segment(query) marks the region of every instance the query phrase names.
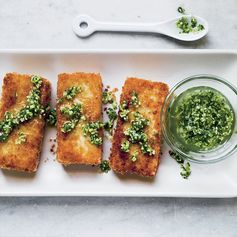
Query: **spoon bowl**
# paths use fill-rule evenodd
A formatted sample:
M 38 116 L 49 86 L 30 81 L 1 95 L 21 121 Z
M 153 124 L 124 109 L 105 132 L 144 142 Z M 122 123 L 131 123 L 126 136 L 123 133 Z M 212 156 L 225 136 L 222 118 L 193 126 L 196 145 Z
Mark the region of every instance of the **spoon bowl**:
M 149 33 L 162 34 L 175 39 L 182 41 L 195 41 L 200 39 L 205 36 L 208 32 L 208 24 L 206 20 L 198 16 L 186 15 L 170 19 L 169 20 L 157 23 L 121 23 L 103 22 L 97 21 L 91 17 L 87 15 L 80 15 L 75 18 L 73 22 L 73 30 L 75 34 L 82 38 L 89 37 L 95 32 L 119 32 L 138 33 L 142 33 L 146 34 Z M 193 17 L 197 20 L 198 24 L 202 24 L 204 27 L 204 29 L 200 31 L 185 33 L 180 33 L 180 29 L 176 25 L 177 21 L 181 19 L 182 17 L 186 17 L 190 22 Z
M 167 21 L 162 22 L 158 23 L 158 27 L 157 25 L 158 30 L 157 33 L 160 33 L 179 40 L 184 41 L 195 41 L 200 39 L 207 35 L 208 31 L 208 24 L 206 20 L 198 16 L 189 15 L 185 15 L 185 16 L 188 20 L 190 22 L 192 18 L 195 18 L 197 20 L 198 24 L 200 24 L 204 26 L 204 29 L 200 31 L 191 32 L 187 33 L 181 33 L 181 31 L 176 25 L 177 21 L 178 21 L 184 16 L 174 18 Z M 162 32 L 161 30 L 162 28 Z

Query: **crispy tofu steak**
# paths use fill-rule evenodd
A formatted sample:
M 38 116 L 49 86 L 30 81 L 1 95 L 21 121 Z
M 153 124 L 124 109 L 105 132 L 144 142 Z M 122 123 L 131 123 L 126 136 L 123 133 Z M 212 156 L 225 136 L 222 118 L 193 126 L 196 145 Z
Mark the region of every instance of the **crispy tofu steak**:
M 101 163 L 102 157 L 102 146 L 103 140 L 102 138 L 103 134 L 102 130 L 103 124 L 101 121 L 102 107 L 102 81 L 99 74 L 91 73 L 74 73 L 70 74 L 64 73 L 59 75 L 58 74 L 57 95 L 58 99 L 57 104 L 57 140 L 58 144 L 57 151 L 57 160 L 64 165 L 76 164 L 97 165 Z
M 156 175 L 157 169 L 159 164 L 160 156 L 161 131 L 160 126 L 160 114 L 163 103 L 168 93 L 169 88 L 166 84 L 159 82 L 152 82 L 147 80 L 135 78 L 128 78 L 125 82 L 120 99 L 119 115 L 113 139 L 110 157 L 110 165 L 113 170 L 121 174 L 130 173 L 134 173 L 138 175 L 151 177 Z
M 43 109 L 50 103 L 51 90 L 49 81 L 38 76 L 24 75 L 13 73 L 7 73 L 3 80 L 2 95 L 0 106 L 0 168 L 20 171 L 35 172 L 38 166 L 41 149 L 42 141 L 44 133 L 45 121 Z

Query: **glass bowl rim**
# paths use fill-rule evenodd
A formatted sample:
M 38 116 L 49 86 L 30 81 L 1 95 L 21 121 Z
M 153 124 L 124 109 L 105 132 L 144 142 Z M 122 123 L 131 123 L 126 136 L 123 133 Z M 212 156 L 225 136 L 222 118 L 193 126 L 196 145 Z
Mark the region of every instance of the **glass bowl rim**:
M 177 153 L 182 157 L 187 160 L 196 163 L 204 164 L 215 163 L 224 160 L 237 151 L 237 146 L 236 146 L 229 152 L 223 156 L 218 157 L 218 158 L 202 160 L 198 158 L 192 157 L 188 155 L 182 151 L 171 142 L 167 134 L 166 129 L 166 123 L 164 122 L 165 118 L 165 112 L 164 110 L 167 103 L 169 103 L 168 100 L 169 100 L 171 95 L 179 88 L 186 83 L 195 80 L 209 79 L 210 80 L 217 81 L 223 84 L 231 89 L 235 94 L 237 97 L 237 87 L 225 79 L 221 77 L 211 74 L 196 74 L 185 78 L 173 86 L 166 97 L 161 110 L 161 132 L 167 144 L 170 146 L 171 150 Z M 237 113 L 235 117 L 236 120 L 237 118 Z

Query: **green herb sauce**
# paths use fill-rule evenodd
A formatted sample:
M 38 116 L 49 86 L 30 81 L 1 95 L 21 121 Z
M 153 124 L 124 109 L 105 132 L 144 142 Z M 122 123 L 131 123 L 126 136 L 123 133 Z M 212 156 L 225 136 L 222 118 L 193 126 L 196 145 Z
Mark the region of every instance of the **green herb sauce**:
M 50 108 L 50 106 L 46 107 L 46 122 L 48 126 L 56 126 L 57 123 L 57 119 L 56 108 Z
M 102 97 L 102 103 L 105 104 L 112 104 L 114 101 L 113 93 L 107 89 L 106 88 L 103 92 Z
M 128 103 L 125 99 L 119 106 L 119 114 L 120 118 L 124 121 L 128 121 L 128 113 L 129 115 Z
M 73 86 L 67 89 L 63 92 L 63 97 L 62 97 L 56 101 L 58 102 L 56 103 L 61 103 L 65 101 L 66 100 L 71 101 L 69 100 L 73 100 L 76 96 L 76 95 L 82 91 L 81 87 L 75 86 Z
M 177 28 L 181 31 L 178 33 L 183 33 L 187 34 L 193 32 L 198 32 L 204 30 L 205 28 L 202 24 L 198 24 L 197 19 L 193 17 L 189 21 L 188 17 L 184 16 L 180 18 L 176 23 Z
M 184 179 L 188 179 L 188 178 L 191 174 L 191 166 L 189 162 L 185 162 L 185 161 L 181 156 L 176 153 L 172 151 L 169 151 L 169 155 L 179 164 L 180 164 L 180 170 L 181 168 L 180 174 Z
M 122 143 L 121 144 L 121 150 L 124 152 L 128 153 L 129 151 L 130 146 L 130 142 L 127 140 L 126 140 Z
M 139 100 L 138 95 L 134 90 L 131 94 L 131 98 L 129 102 L 125 100 L 120 104 L 119 109 L 119 115 L 122 120 L 122 121 L 126 122 L 128 121 L 130 125 L 124 132 L 124 134 L 127 138 L 127 140 L 126 140 L 121 143 L 121 148 L 120 146 L 121 151 L 128 153 L 130 148 L 130 144 L 138 144 L 143 154 L 147 154 L 147 155 L 151 156 L 155 155 L 155 151 L 149 144 L 148 137 L 145 132 L 145 128 L 150 124 L 149 120 L 145 118 L 144 117 L 140 112 L 136 111 L 137 110 L 130 112 L 129 108 L 137 109 L 141 104 Z M 138 152 L 135 152 L 135 153 L 131 155 L 131 159 L 134 163 L 137 160 Z M 131 113 L 133 118 L 131 119 L 130 120 L 128 115 Z
M 136 144 L 136 143 L 140 145 L 142 153 L 151 156 L 155 154 L 155 152 L 148 143 L 148 138 L 144 131 L 145 127 L 149 125 L 149 120 L 145 119 L 139 112 L 134 112 L 134 118 L 131 122 L 131 126 L 127 129 L 124 132 L 124 133 L 128 138 L 128 139 L 132 144 Z
M 185 149 L 198 152 L 199 151 L 205 151 L 214 149 L 223 144 L 229 139 L 233 132 L 235 120 L 234 110 L 225 96 L 221 92 L 209 87 L 202 86 L 189 89 L 179 95 L 172 104 L 170 109 L 169 124 L 171 130 L 173 134 Z
M 131 101 L 131 105 L 137 108 L 141 105 L 141 104 L 138 98 L 138 94 L 134 91 L 132 92 Z
M 114 96 L 112 91 L 110 91 L 107 89 L 105 89 L 102 95 L 102 102 L 104 105 L 108 105 L 108 104 L 112 105 L 110 107 L 106 107 L 106 113 L 108 117 L 108 122 L 107 120 L 104 124 L 104 129 L 111 135 L 112 135 L 114 124 L 117 118 L 117 111 L 116 113 L 117 107 L 117 103 Z
M 98 121 L 95 122 L 90 122 L 83 126 L 83 133 L 85 137 L 89 136 L 90 138 L 91 145 L 92 144 L 97 145 L 99 145 L 97 146 L 102 145 L 103 141 L 103 139 L 104 138 L 100 137 L 99 131 L 102 127 L 103 129 L 104 124 L 102 122 Z
M 131 156 L 130 158 L 132 162 L 136 162 L 137 161 L 138 151 L 135 151 Z
M 37 116 L 41 115 L 45 115 L 45 108 L 41 105 L 40 100 L 40 90 L 42 83 L 42 79 L 38 76 L 31 76 L 31 81 L 33 85 L 32 89 L 27 97 L 26 104 L 19 112 L 14 115 L 14 114 L 8 111 L 5 114 L 4 118 L 0 123 L 0 142 L 2 142 L 6 141 L 13 130 L 22 123 L 26 122 L 32 119 Z
M 26 136 L 23 132 L 19 132 L 18 135 L 18 137 L 15 143 L 16 144 L 21 144 L 26 142 L 27 141 Z
M 76 126 L 82 117 L 82 105 L 79 103 L 72 103 L 74 104 L 70 107 L 66 106 L 62 106 L 60 109 L 60 111 L 68 120 L 63 123 L 61 130 L 63 133 L 67 133 L 72 131 Z
M 190 18 L 192 19 L 191 20 L 186 16 L 182 16 L 176 23 L 177 28 L 181 31 L 178 33 L 183 33 L 187 34 L 192 32 L 192 33 L 201 31 L 205 29 L 205 28 L 201 23 L 200 25 L 195 17 Z M 178 7 L 177 11 L 181 14 L 186 15 L 186 12 L 184 8 L 182 7 Z
M 75 129 L 78 124 L 78 123 L 83 121 L 83 125 L 81 124 L 83 132 L 84 137 L 89 137 L 91 144 L 98 145 L 102 145 L 103 140 L 101 136 L 100 135 L 99 130 L 104 127 L 103 123 L 99 121 L 92 122 L 88 122 L 86 117 L 83 113 L 83 106 L 81 103 L 75 102 L 75 98 L 78 93 L 82 92 L 81 88 L 77 86 L 72 86 L 64 91 L 63 93 L 63 97 L 58 100 L 58 103 L 62 103 L 66 100 L 71 102 L 70 105 L 61 105 L 60 110 L 61 114 L 66 118 L 66 121 L 62 124 L 61 131 L 66 134 L 71 132 Z M 107 95 L 103 95 L 103 98 L 107 100 Z
M 108 173 L 111 169 L 109 165 L 109 162 L 107 160 L 103 160 L 99 166 L 99 167 L 101 171 L 101 172 L 106 173 Z

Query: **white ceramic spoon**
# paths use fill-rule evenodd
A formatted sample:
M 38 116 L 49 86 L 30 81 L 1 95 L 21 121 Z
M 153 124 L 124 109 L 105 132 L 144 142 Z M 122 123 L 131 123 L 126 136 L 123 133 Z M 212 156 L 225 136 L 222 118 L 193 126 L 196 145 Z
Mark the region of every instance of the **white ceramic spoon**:
M 143 33 L 156 33 L 165 35 L 179 40 L 186 41 L 194 41 L 199 39 L 205 36 L 208 32 L 208 24 L 206 20 L 202 18 L 197 16 L 186 15 L 184 16 L 188 18 L 195 17 L 197 20 L 198 24 L 202 24 L 204 26 L 204 30 L 196 32 L 184 33 L 180 33 L 180 30 L 177 28 L 176 23 L 182 16 L 178 17 L 165 21 L 157 23 L 119 23 L 103 22 L 97 21 L 91 17 L 87 15 L 80 15 L 75 18 L 73 22 L 73 31 L 80 37 L 87 37 L 96 32 L 127 32 L 132 33 L 130 32 Z

